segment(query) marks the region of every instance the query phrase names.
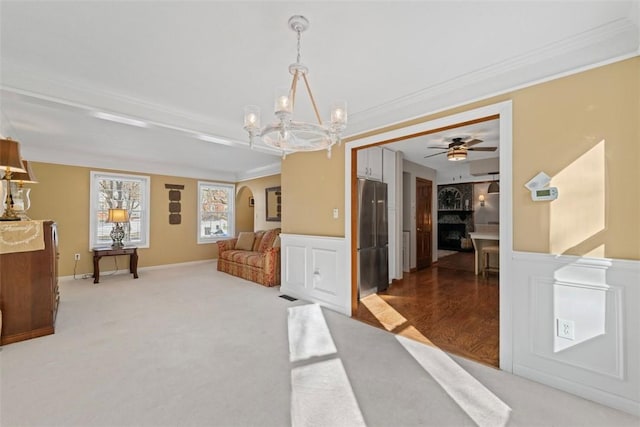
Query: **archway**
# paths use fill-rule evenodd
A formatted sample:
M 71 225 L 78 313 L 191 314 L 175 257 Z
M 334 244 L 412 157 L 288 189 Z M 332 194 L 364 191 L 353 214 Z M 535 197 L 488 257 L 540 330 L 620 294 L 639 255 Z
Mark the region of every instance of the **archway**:
M 236 209 L 236 220 L 235 229 L 237 233 L 245 231 L 254 231 L 254 222 L 255 216 L 254 209 L 254 196 L 250 187 L 246 186 L 242 186 L 237 190 L 235 203 Z

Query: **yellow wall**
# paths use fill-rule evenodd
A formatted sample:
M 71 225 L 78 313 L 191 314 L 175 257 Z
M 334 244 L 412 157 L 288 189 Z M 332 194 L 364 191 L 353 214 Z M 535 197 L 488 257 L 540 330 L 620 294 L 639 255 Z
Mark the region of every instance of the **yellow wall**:
M 363 137 L 422 122 L 506 100 L 513 101 L 513 206 L 514 250 L 547 253 L 559 253 L 640 260 L 640 78 L 640 56 L 631 59 L 540 84 L 359 136 Z M 327 161 L 325 152 L 289 155 L 281 164 L 284 200 L 283 232 L 315 235 L 344 236 L 344 221 L 332 220 L 331 211 L 335 206 L 344 212 L 344 146 L 334 148 L 333 158 Z M 553 177 L 552 184 L 559 186 L 560 198 L 554 202 L 534 203 L 523 185 L 541 170 Z
M 76 270 L 76 277 L 93 272 L 92 257 L 89 244 L 90 171 L 99 169 L 33 162 L 32 167 L 40 183 L 31 185 L 31 208 L 27 214 L 33 219 L 51 219 L 57 222 L 59 235 L 59 274 L 63 276 L 72 275 L 74 266 L 73 253 L 80 253 L 81 257 Z M 139 249 L 139 267 L 186 262 L 217 258 L 217 244 L 197 244 L 197 184 L 198 180 L 168 176 L 143 174 L 151 177 L 151 185 L 150 248 Z M 164 184 L 176 184 L 186 186 L 181 192 L 182 223 L 178 225 L 170 225 L 168 221 L 168 192 Z M 101 270 L 113 270 L 112 258 L 104 258 L 101 262 Z M 128 260 L 123 257 L 118 259 L 119 269 L 126 268 Z M 136 173 L 130 172 L 114 171 L 122 173 Z
M 344 186 L 344 145 L 333 147 L 331 159 L 327 159 L 327 151 L 308 153 L 298 153 L 287 156 L 282 163 L 283 216 L 282 227 L 284 233 L 332 236 L 344 236 L 344 199 L 345 195 Z M 339 208 L 339 219 L 333 219 L 333 208 Z
M 640 131 L 640 57 L 553 81 L 520 91 L 514 97 L 514 245 L 516 250 L 631 259 L 640 259 Z M 534 203 L 522 186 L 541 170 L 553 177 L 552 184 L 559 187 L 560 198 L 552 203 Z
M 237 184 L 237 188 L 248 187 L 253 194 L 255 203 L 254 212 L 254 231 L 277 228 L 281 227 L 281 222 L 271 221 L 266 221 L 266 202 L 265 189 L 267 188 L 281 186 L 281 175 L 275 175 L 249 180 L 243 181 Z M 287 195 L 284 191 L 282 196 L 285 206 Z

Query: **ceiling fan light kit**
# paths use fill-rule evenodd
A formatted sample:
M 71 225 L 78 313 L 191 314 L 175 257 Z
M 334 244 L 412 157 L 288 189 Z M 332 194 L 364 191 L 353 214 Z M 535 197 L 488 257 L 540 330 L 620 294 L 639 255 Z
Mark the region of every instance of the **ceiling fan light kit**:
M 468 141 L 464 141 L 465 138 L 459 137 L 451 138 L 451 143 L 444 147 L 438 146 L 426 147 L 428 148 L 446 150 L 440 153 L 425 156 L 424 159 L 446 153 L 448 161 L 461 161 L 467 159 L 468 151 L 496 151 L 498 147 L 473 147 L 473 146 L 482 142 L 480 139 L 472 139 Z
M 289 66 L 289 72 L 293 75 L 290 88 L 277 91 L 274 108 L 276 121 L 261 128 L 260 119 L 260 108 L 253 105 L 245 107 L 244 116 L 244 129 L 249 133 L 250 147 L 253 148 L 254 138 L 259 137 L 265 144 L 282 152 L 283 158 L 289 153 L 303 151 L 316 151 L 326 149 L 330 159 L 332 146 L 341 142 L 341 135 L 347 125 L 347 111 L 346 102 L 340 101 L 332 103 L 329 123 L 323 123 L 307 78 L 308 68 L 301 62 L 300 47 L 301 34 L 309 27 L 309 22 L 304 16 L 296 15 L 290 18 L 288 22 L 290 29 L 297 33 L 297 61 Z M 297 85 L 300 80 L 303 81 L 318 123 L 297 121 L 292 120 L 297 90 Z
M 457 148 L 452 148 L 448 150 L 447 155 L 447 159 L 450 161 L 459 161 L 466 160 L 467 158 L 467 149 L 463 147 L 455 147 Z

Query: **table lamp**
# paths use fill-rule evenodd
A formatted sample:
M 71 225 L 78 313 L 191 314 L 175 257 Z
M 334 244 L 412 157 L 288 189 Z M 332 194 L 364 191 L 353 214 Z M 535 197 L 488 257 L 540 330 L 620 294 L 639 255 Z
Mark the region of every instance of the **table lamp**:
M 118 208 L 114 208 L 108 210 L 108 217 L 106 222 L 115 224 L 109 236 L 112 238 L 112 247 L 120 247 L 124 246 L 122 242 L 125 234 L 124 230 L 121 225 L 122 222 L 127 222 L 129 219 L 128 213 L 126 209 Z
M 3 214 L 0 218 L 0 221 L 19 221 L 20 217 L 16 213 L 13 208 L 14 204 L 10 186 L 13 172 L 27 172 L 21 160 L 19 142 L 11 139 L 10 137 L 5 139 L 0 139 L 0 171 L 4 171 L 4 178 L 7 188 L 5 198 L 5 209 Z
M 24 188 L 24 183 L 37 183 L 37 180 L 29 162 L 23 159 L 22 162 L 26 171 L 27 172 L 14 172 L 11 176 L 12 185 L 16 185 L 11 190 L 14 204 L 13 208 L 19 218 L 23 220 L 31 220 L 26 214 L 26 212 L 30 207 L 30 188 Z

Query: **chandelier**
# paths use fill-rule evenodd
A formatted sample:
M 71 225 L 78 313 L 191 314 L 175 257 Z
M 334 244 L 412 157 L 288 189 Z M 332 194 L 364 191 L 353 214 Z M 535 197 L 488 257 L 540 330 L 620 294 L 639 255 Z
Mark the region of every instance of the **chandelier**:
M 260 108 L 254 105 L 245 107 L 244 118 L 244 128 L 249 134 L 250 145 L 253 149 L 254 137 L 259 137 L 265 144 L 282 152 L 283 158 L 289 153 L 303 151 L 316 151 L 327 149 L 330 159 L 332 146 L 341 142 L 341 134 L 346 127 L 347 119 L 346 102 L 342 101 L 334 102 L 331 107 L 330 123 L 323 123 L 307 78 L 308 68 L 301 62 L 300 47 L 301 33 L 309 27 L 309 22 L 304 16 L 296 15 L 290 18 L 288 22 L 289 28 L 297 33 L 297 61 L 289 66 L 289 72 L 293 75 L 290 87 L 279 91 L 276 95 L 274 108 L 275 112 L 275 121 L 263 127 L 260 126 Z M 296 98 L 298 83 L 301 79 L 304 84 L 318 123 L 297 121 L 292 119 Z

